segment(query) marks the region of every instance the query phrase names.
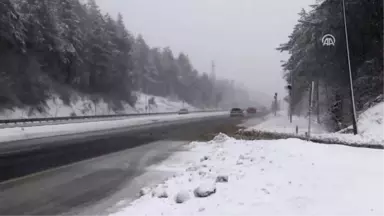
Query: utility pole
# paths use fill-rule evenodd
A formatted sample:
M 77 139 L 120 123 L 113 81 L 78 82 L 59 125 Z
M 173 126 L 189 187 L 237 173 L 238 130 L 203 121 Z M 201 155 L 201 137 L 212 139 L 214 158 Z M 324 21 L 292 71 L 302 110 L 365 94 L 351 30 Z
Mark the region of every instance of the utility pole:
M 274 112 L 275 117 L 277 113 L 277 93 L 275 93 L 274 98 L 274 104 L 273 106 Z
M 147 86 L 145 85 L 144 89 L 145 87 L 145 110 L 147 114 L 149 111 L 148 94 L 147 96 Z
M 292 89 L 292 85 L 288 85 L 289 93 L 289 118 L 291 124 L 292 122 L 293 108 L 293 104 Z
M 319 90 L 320 89 L 319 86 L 320 82 L 319 81 L 319 77 L 316 82 L 316 107 L 317 105 L 316 109 L 317 119 L 317 123 L 320 124 L 320 108 L 319 97 L 320 99 Z
M 290 76 L 291 83 L 292 84 L 288 85 L 290 101 L 289 106 L 289 111 L 290 117 L 289 115 L 290 123 L 292 123 L 293 107 L 293 74 L 291 71 Z
M 350 56 L 349 47 L 348 34 L 346 17 L 345 6 L 345 0 L 342 0 L 343 16 L 344 26 L 346 42 L 346 46 L 348 62 L 349 76 L 350 85 L 350 89 L 351 105 L 352 114 L 353 131 L 355 135 L 358 133 L 357 127 L 356 116 L 355 100 L 354 99 L 353 85 L 352 72 L 351 67 Z
M 213 101 L 214 106 L 216 106 L 215 91 L 215 84 L 216 80 L 215 69 L 216 66 L 214 61 L 212 59 L 211 66 L 211 74 L 212 84 L 211 99 L 212 103 Z

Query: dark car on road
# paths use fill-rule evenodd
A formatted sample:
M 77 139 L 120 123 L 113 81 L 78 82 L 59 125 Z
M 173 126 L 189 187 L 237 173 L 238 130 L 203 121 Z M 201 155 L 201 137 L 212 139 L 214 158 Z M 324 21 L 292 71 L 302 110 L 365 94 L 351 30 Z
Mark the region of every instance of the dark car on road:
M 230 112 L 230 116 L 233 117 L 244 117 L 244 111 L 240 108 L 232 108 Z
M 188 109 L 184 108 L 183 108 L 179 110 L 178 114 L 182 115 L 183 114 L 188 114 L 189 113 Z
M 248 107 L 246 111 L 247 111 L 248 114 L 256 114 L 257 113 L 257 109 L 254 107 Z

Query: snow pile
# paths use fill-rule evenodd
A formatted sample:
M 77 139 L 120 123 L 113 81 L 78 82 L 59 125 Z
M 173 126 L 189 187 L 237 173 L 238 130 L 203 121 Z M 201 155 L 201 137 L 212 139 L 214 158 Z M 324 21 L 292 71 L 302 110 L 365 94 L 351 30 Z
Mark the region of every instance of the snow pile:
M 264 215 L 268 214 L 279 215 L 384 215 L 384 192 L 384 166 L 383 162 L 384 152 L 380 150 L 354 148 L 332 145 L 321 145 L 296 139 L 292 139 L 268 141 L 242 141 L 229 138 L 222 142 L 199 143 L 195 142 L 191 144 L 190 156 L 183 155 L 185 171 L 181 171 L 180 175 L 172 178 L 152 189 L 157 192 L 160 187 L 168 196 L 160 198 L 149 193 L 143 196 L 126 207 L 111 215 L 115 216 L 130 215 L 256 215 Z
M 182 203 L 183 203 L 190 199 L 190 195 L 188 191 L 183 190 L 179 192 L 178 192 L 175 197 L 175 202 L 179 204 Z
M 270 132 L 285 133 L 296 133 L 296 126 L 298 126 L 298 134 L 300 134 L 304 135 L 308 130 L 308 119 L 303 116 L 297 117 L 299 116 L 293 116 L 292 119 L 292 123 L 290 123 L 289 117 L 286 115 L 287 111 L 279 111 L 276 116 L 273 114 L 269 114 L 266 118 L 267 120 L 257 125 L 250 128 L 248 129 L 253 130 L 257 130 Z M 311 133 L 322 133 L 326 132 L 325 127 L 324 129 L 321 125 L 314 121 L 315 118 L 312 118 L 311 125 Z
M 194 192 L 195 197 L 207 197 L 215 193 L 216 191 L 216 184 L 211 180 L 212 181 L 207 181 L 202 183 L 196 188 L 195 188 L 193 192 Z
M 384 102 L 382 102 L 378 104 L 366 110 L 366 111 L 359 115 L 358 122 L 358 126 L 359 134 L 366 137 L 374 137 L 377 139 L 384 139 Z

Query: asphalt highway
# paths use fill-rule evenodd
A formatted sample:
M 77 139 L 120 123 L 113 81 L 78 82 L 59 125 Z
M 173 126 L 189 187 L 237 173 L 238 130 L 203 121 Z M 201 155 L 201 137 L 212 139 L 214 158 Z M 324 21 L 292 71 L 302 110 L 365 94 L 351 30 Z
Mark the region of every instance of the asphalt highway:
M 122 129 L 118 130 L 84 135 L 56 137 L 34 140 L 34 148 L 28 148 L 28 141 L 20 141 L 23 143 L 12 143 L 3 148 L 0 146 L 0 194 L 0 215 L 38 215 L 83 214 L 91 215 L 100 214 L 107 214 L 109 207 L 114 205 L 123 198 L 127 200 L 134 200 L 140 188 L 149 184 L 157 183 L 174 174 L 168 171 L 145 170 L 148 166 L 161 162 L 174 152 L 186 150 L 184 146 L 190 141 L 204 138 L 208 134 L 216 133 L 228 128 L 235 129 L 239 125 L 249 122 L 255 124 L 260 118 L 231 118 L 227 116 L 217 116 L 196 121 L 181 121 L 177 123 L 145 126 L 127 130 Z M 10 151 L 11 144 L 18 147 L 20 151 L 15 148 Z

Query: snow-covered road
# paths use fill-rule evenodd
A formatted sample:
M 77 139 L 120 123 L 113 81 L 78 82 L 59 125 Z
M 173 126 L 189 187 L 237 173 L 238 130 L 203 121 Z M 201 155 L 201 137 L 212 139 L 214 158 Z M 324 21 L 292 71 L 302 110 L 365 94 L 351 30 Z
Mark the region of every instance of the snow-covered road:
M 160 185 L 144 190 L 146 194 L 126 207 L 118 209 L 112 216 L 133 215 L 259 215 L 384 215 L 384 151 L 331 145 L 321 145 L 296 139 L 261 141 L 242 141 L 233 139 L 221 134 L 212 141 L 206 143 L 194 142 L 190 144 L 191 151 L 175 154 L 167 162 L 151 167 L 155 169 L 178 171 L 180 175 L 170 179 Z M 195 193 L 209 196 L 203 198 L 197 197 Z

